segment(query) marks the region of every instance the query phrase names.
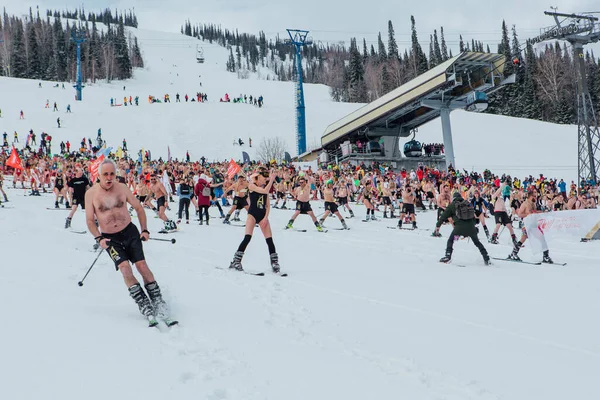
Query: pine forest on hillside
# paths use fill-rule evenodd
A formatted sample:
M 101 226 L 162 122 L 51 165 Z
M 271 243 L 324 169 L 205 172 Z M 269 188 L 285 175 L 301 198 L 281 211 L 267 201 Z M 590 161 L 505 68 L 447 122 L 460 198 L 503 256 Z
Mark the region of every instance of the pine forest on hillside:
M 314 43 L 303 48 L 304 82 L 324 84 L 330 87 L 332 99 L 336 101 L 366 103 L 374 100 L 452 57 L 452 50 L 447 47 L 443 26 L 431 34 L 427 54 L 420 43 L 417 32 L 415 18 L 411 15 L 411 46 L 402 53 L 399 51 L 392 22 L 388 22 L 387 46 L 379 33 L 377 48 L 372 44 L 368 47 L 366 40 L 351 39 L 349 48 L 336 44 Z M 576 98 L 575 67 L 570 46 L 562 42 L 549 43 L 535 51 L 529 41 L 520 42 L 515 26 L 510 31 L 503 20 L 501 41 L 495 52 L 506 55 L 505 75 L 516 73 L 518 82 L 491 95 L 488 113 L 533 119 L 565 124 L 576 123 Z M 294 59 L 295 49 L 278 36 L 273 40 L 267 39 L 264 32 L 255 35 L 228 30 L 212 24 L 193 25 L 188 21 L 180 28 L 183 34 L 216 43 L 229 49 L 230 53 L 226 68 L 232 72 L 238 72 L 238 76 L 246 76 L 243 71 L 256 72 L 259 64 L 274 71 L 279 80 L 286 81 L 295 79 L 294 64 L 289 61 Z M 586 59 L 588 84 L 596 109 L 600 114 L 600 60 L 591 52 L 586 52 Z M 458 51 L 492 52 L 489 46 L 478 40 L 464 40 L 461 34 Z M 515 59 L 519 61 L 518 65 L 512 64 Z
M 0 58 L 0 76 L 58 81 L 68 81 L 72 82 L 76 80 L 76 45 L 73 37 L 82 37 L 86 39 L 81 46 L 82 76 L 84 81 L 94 82 L 100 79 L 112 80 L 132 78 L 132 68 L 144 66 L 136 37 L 126 34 L 124 26 L 137 26 L 137 19 L 132 11 L 125 14 L 112 14 L 109 9 L 99 14 L 88 13 L 87 17 L 84 11 L 68 12 L 47 11 L 45 19 L 41 17 L 38 10 L 35 16 L 30 8 L 29 16 L 22 18 L 8 15 L 5 9 L 0 20 Z M 98 28 L 96 23 L 102 23 L 106 25 L 105 29 Z

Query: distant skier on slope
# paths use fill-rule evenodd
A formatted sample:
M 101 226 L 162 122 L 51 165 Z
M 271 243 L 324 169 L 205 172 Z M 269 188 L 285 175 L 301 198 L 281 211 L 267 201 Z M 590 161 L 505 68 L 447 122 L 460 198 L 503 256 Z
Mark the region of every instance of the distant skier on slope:
M 169 318 L 167 305 L 162 297 L 161 291 L 154 277 L 145 260 L 142 242 L 149 239 L 146 215 L 141 204 L 126 185 L 116 182 L 116 164 L 111 160 L 107 159 L 98 167 L 99 183 L 87 192 L 85 198 L 87 206 L 86 213 L 86 221 L 89 230 L 99 245 L 108 252 L 116 267 L 121 272 L 130 295 L 138 306 L 141 313 L 148 318 L 151 327 L 157 324 L 156 317 L 160 318 L 169 326 L 178 323 Z M 142 230 L 141 234 L 132 222 L 127 207 L 127 203 L 134 207 Z M 130 262 L 134 264 L 141 275 L 148 295 L 144 291 L 140 284 L 134 276 Z

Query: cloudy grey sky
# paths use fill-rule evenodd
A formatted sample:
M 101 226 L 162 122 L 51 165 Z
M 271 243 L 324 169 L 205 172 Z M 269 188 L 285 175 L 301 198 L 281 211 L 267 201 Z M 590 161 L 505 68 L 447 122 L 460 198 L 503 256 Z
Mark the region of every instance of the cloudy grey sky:
M 448 45 L 456 55 L 458 49 L 458 35 L 462 34 L 467 41 L 473 38 L 480 40 L 495 50 L 500 37 L 501 22 L 504 18 L 509 26 L 516 25 L 521 40 L 536 36 L 541 28 L 554 24 L 552 18 L 542 14 L 552 6 L 565 13 L 600 11 L 600 2 L 596 0 L 510 0 L 502 2 L 507 7 L 501 7 L 499 2 L 467 0 L 460 2 L 451 2 L 444 0 L 405 1 L 391 0 L 379 0 L 374 2 L 305 0 L 300 2 L 275 0 L 215 0 L 210 1 L 178 0 L 96 0 L 92 1 L 72 0 L 42 0 L 35 2 L 19 0 L 3 0 L 1 4 L 10 13 L 20 14 L 37 5 L 43 10 L 50 8 L 74 8 L 83 4 L 87 11 L 108 7 L 121 9 L 134 8 L 143 28 L 178 32 L 183 21 L 189 18 L 192 22 L 215 23 L 228 28 L 237 28 L 241 31 L 255 33 L 262 29 L 270 37 L 285 35 L 285 28 L 309 29 L 314 40 L 327 42 L 344 41 L 348 45 L 350 37 L 366 38 L 368 44 L 376 42 L 377 32 L 381 31 L 386 41 L 388 19 L 393 22 L 399 47 L 403 48 L 410 43 L 410 16 L 415 15 L 420 40 L 426 51 L 429 41 L 429 34 L 443 25 Z

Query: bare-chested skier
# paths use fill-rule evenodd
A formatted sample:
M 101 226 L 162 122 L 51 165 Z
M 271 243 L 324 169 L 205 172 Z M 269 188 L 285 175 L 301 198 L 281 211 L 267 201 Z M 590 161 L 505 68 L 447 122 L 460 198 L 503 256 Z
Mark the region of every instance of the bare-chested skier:
M 169 318 L 167 306 L 162 298 L 161 291 L 154 277 L 145 260 L 142 242 L 149 239 L 146 216 L 142 206 L 125 184 L 119 183 L 116 176 L 116 164 L 108 158 L 98 167 L 99 183 L 95 185 L 85 194 L 86 212 L 86 221 L 89 230 L 99 245 L 108 252 L 117 269 L 121 271 L 123 278 L 131 296 L 137 304 L 141 313 L 148 318 L 151 327 L 157 325 L 156 316 L 162 319 L 168 326 L 178 323 Z M 127 202 L 133 206 L 137 214 L 142 230 L 141 234 L 131 220 L 127 207 Z M 143 279 L 147 295 L 133 274 L 130 262 L 134 264 Z M 94 221 L 98 220 L 98 228 Z
M 520 207 L 517 211 L 518 216 L 524 220 L 529 214 L 536 213 L 536 193 L 532 191 L 528 193 L 527 198 Z M 520 249 L 528 237 L 527 232 L 525 226 L 522 229 L 522 236 L 520 240 L 515 245 L 513 251 L 508 258 L 513 260 L 520 261 L 518 254 Z M 550 264 L 553 264 L 553 260 L 549 257 L 549 250 L 545 250 L 543 253 L 543 258 L 542 262 Z

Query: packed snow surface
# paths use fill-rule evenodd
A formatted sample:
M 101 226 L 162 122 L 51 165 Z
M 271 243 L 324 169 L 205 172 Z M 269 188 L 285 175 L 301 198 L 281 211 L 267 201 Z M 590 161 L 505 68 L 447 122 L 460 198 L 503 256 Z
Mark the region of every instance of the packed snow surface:
M 472 243 L 457 241 L 452 265 L 439 264 L 447 240 L 430 237 L 430 231 L 401 231 L 385 229 L 397 221 L 361 222 L 365 209 L 356 205 L 357 218 L 348 220 L 351 231 L 337 231 L 338 220 L 328 219 L 329 233 L 317 233 L 308 217 L 301 216 L 294 226 L 309 230 L 305 233 L 282 230 L 293 211 L 271 210 L 275 242 L 286 279 L 270 275 L 267 245 L 257 229 L 243 261 L 246 270 L 267 272 L 263 278 L 215 268 L 227 267 L 243 235 L 243 227 L 225 226 L 215 217 L 210 226 L 182 225 L 175 244 L 152 241 L 144 245 L 147 259 L 180 326 L 168 330 L 148 329 L 108 256 L 102 254 L 82 287 L 76 286 L 95 258 L 90 234 L 77 234 L 63 228 L 67 212 L 45 210 L 54 203 L 52 196 L 28 197 L 22 189 L 6 189 L 11 201 L 0 212 L 0 290 L 6 324 L 0 335 L 0 371 L 3 399 L 123 399 L 133 397 L 148 399 L 350 399 L 555 400 L 600 398 L 597 380 L 600 355 L 599 293 L 596 286 L 600 278 L 595 256 L 600 245 L 568 239 L 551 243 L 551 256 L 569 266 L 536 266 L 498 261 L 486 268 Z M 51 134 L 55 150 L 62 139 L 77 147 L 83 136 L 94 138 L 99 127 L 109 146 L 117 147 L 125 137 L 131 150 L 150 149 L 154 157 L 166 157 L 168 145 L 174 157 L 183 158 L 188 149 L 193 159 L 240 158 L 241 149 L 253 154 L 262 137 L 283 137 L 294 156 L 294 84 L 250 79 L 242 80 L 224 71 L 226 50 L 179 35 L 136 30 L 148 66 L 128 82 L 98 83 L 84 88 L 84 102 L 74 102 L 72 89 L 52 88 L 52 83 L 0 78 L 0 131 L 18 131 L 23 141 L 28 129 Z M 576 174 L 576 128 L 487 115 L 455 112 L 452 117 L 458 166 L 524 175 L 539 173 L 573 180 Z M 318 142 L 326 126 L 360 106 L 330 102 L 325 86 L 306 85 L 308 142 Z M 217 102 L 225 94 L 264 95 L 265 107 Z M 423 142 L 442 142 L 439 120 L 420 128 L 417 139 Z M 198 91 L 208 93 L 209 103 L 175 103 L 175 93 L 194 95 Z M 486 245 L 492 256 L 505 257 L 510 251 L 510 239 L 504 231 L 499 246 Z M 109 107 L 111 97 L 122 103 L 122 97 L 140 95 L 140 107 Z M 418 215 L 419 227 L 432 229 L 435 222 L 434 211 Z M 148 94 L 160 97 L 169 92 L 172 104 L 148 104 Z M 196 43 L 203 43 L 207 63 L 195 63 Z M 73 219 L 73 230 L 85 230 L 84 215 L 79 211 Z M 155 238 L 162 224 L 149 213 L 149 228 Z M 531 261 L 537 259 L 526 245 L 520 256 Z M 243 148 L 231 144 L 239 136 L 247 143 Z M 63 127 L 56 129 L 56 117 L 63 119 Z M 51 111 L 55 100 L 61 111 Z M 70 103 L 74 113 L 63 113 Z M 17 119 L 22 108 L 26 120 Z M 321 214 L 319 201 L 312 207 Z
M 536 266 L 498 261 L 486 268 L 476 248 L 465 240 L 456 242 L 452 265 L 440 264 L 450 227 L 442 227 L 443 239 L 432 238 L 429 231 L 402 231 L 385 229 L 396 221 L 360 222 L 365 208 L 356 205 L 357 218 L 348 220 L 351 231 L 338 231 L 339 221 L 328 218 L 329 233 L 317 233 L 309 218 L 302 215 L 294 225 L 307 233 L 282 230 L 293 211 L 273 210 L 270 216 L 284 277 L 271 276 L 267 245 L 257 229 L 242 264 L 249 271 L 268 273 L 262 278 L 216 268 L 226 268 L 244 234 L 243 228 L 223 225 L 213 207 L 211 226 L 198 226 L 195 221 L 169 236 L 156 234 L 163 223 L 149 214 L 149 229 L 154 237 L 178 239 L 176 244 L 152 241 L 144 245 L 146 257 L 180 326 L 168 331 L 148 328 L 107 254 L 102 254 L 81 288 L 77 284 L 95 258 L 90 234 L 77 234 L 63 228 L 67 211 L 51 211 L 52 196 L 25 197 L 20 189 L 8 190 L 11 208 L 0 209 L 3 261 L 0 270 L 0 289 L 5 307 L 0 368 L 6 398 L 31 399 L 51 398 L 78 399 L 128 398 L 235 399 L 366 399 L 370 398 L 558 400 L 600 397 L 596 380 L 600 355 L 598 314 L 600 310 L 597 286 L 600 275 L 594 259 L 600 244 L 567 240 L 550 244 L 555 261 L 569 262 L 567 266 Z M 504 231 L 500 245 L 486 245 L 492 256 L 504 257 L 511 251 L 509 235 Z M 419 214 L 419 227 L 433 228 L 435 212 Z M 73 218 L 73 230 L 85 230 L 84 215 L 81 211 Z M 520 252 L 523 259 L 538 260 L 527 247 Z M 320 202 L 313 202 L 313 209 L 321 214 Z

